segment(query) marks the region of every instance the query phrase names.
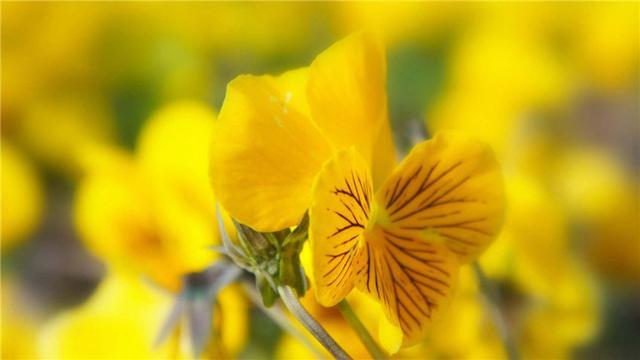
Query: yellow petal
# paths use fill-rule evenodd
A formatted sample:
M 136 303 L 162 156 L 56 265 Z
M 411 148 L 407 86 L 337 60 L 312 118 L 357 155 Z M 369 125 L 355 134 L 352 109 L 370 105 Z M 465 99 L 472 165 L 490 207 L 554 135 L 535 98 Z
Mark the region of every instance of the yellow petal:
M 79 184 L 75 197 L 74 212 L 74 222 L 83 244 L 98 258 L 108 264 L 143 273 L 155 282 L 172 291 L 176 291 L 180 288 L 182 275 L 191 270 L 184 262 L 189 261 L 184 259 L 168 245 L 175 242 L 159 229 L 151 195 L 148 190 L 148 183 L 139 173 L 133 162 L 126 162 L 118 156 L 106 170 L 87 175 Z
M 333 306 L 345 297 L 353 287 L 356 270 L 359 265 L 361 236 L 367 223 L 372 195 L 371 177 L 368 165 L 354 148 L 339 152 L 324 165 L 313 187 L 313 201 L 309 210 L 310 220 L 309 238 L 313 255 L 314 287 L 318 303 L 327 306 Z
M 311 186 L 324 161 L 332 155 L 328 142 L 313 123 L 307 117 L 300 98 L 306 96 L 298 90 L 305 87 L 299 83 L 306 79 L 298 69 L 296 73 L 287 73 L 279 77 L 263 76 L 241 76 L 229 83 L 225 100 L 213 130 L 211 143 L 210 174 L 215 194 L 231 216 L 259 231 L 274 231 L 296 225 L 309 205 Z
M 108 274 L 86 303 L 57 316 L 44 326 L 40 334 L 39 349 L 43 358 L 73 359 L 88 358 L 130 358 L 143 359 L 171 357 L 173 348 L 177 345 L 173 340 L 156 347 L 152 346 L 173 299 L 129 274 L 112 272 Z
M 25 240 L 36 230 L 41 218 L 45 201 L 41 182 L 35 168 L 19 149 L 3 138 L 2 142 L 1 161 L 2 166 L 1 179 L 1 207 L 2 215 L 0 225 L 0 238 L 3 251 L 6 251 Z
M 206 106 L 197 102 L 182 101 L 173 103 L 161 109 L 146 122 L 140 134 L 136 155 L 143 174 L 148 181 L 148 187 L 153 197 L 154 210 L 158 231 L 167 239 L 165 243 L 170 252 L 180 259 L 188 272 L 200 271 L 209 265 L 214 259 L 216 254 L 210 250 L 211 246 L 219 242 L 218 230 L 215 218 L 215 198 L 210 185 L 208 170 L 208 155 L 209 139 L 215 118 L 214 112 Z
M 388 320 L 386 316 L 379 316 L 378 337 L 380 344 L 388 353 L 393 354 L 397 353 L 400 349 L 402 345 L 403 341 L 403 334 L 402 329 L 398 326 L 393 324 Z
M 143 169 L 154 181 L 150 183 L 150 187 L 168 188 L 174 192 L 173 196 L 177 197 L 191 207 L 199 208 L 202 213 L 209 214 L 208 218 L 214 217 L 215 211 L 215 202 L 209 181 L 207 166 L 209 161 L 208 156 L 209 139 L 215 116 L 214 111 L 203 104 L 185 101 L 173 103 L 161 109 L 145 124 L 141 131 L 138 141 L 136 154 Z
M 337 149 L 343 149 L 354 145 L 367 161 L 371 160 L 375 142 L 379 132 L 380 124 L 385 120 L 386 104 L 386 62 L 384 49 L 380 41 L 375 36 L 365 33 L 358 33 L 337 42 L 318 56 L 310 66 L 308 87 L 307 91 L 312 118 Z
M 403 346 L 410 346 L 422 340 L 428 327 L 450 301 L 459 265 L 456 258 L 442 244 L 429 244 L 422 238 L 403 233 L 392 225 L 382 225 L 374 214 L 365 235 L 364 245 L 361 249 L 362 267 L 356 282 L 357 288 L 370 294 L 380 302 L 388 322 L 401 330 L 404 335 Z M 394 349 L 393 342 L 385 338 L 389 352 Z M 385 333 L 389 334 L 389 328 Z
M 390 125 L 386 115 L 380 127 L 380 130 L 374 146 L 373 153 L 372 170 L 373 182 L 374 189 L 379 189 L 393 171 L 397 163 L 397 156 Z
M 384 211 L 380 211 L 378 220 L 382 225 L 390 224 L 404 236 L 423 239 L 433 243 L 442 242 L 463 261 L 470 261 L 487 247 L 499 232 L 503 221 L 504 203 L 503 181 L 499 167 L 490 149 L 482 144 L 452 133 L 441 133 L 431 140 L 421 143 L 412 150 L 376 195 L 376 201 L 384 207 Z

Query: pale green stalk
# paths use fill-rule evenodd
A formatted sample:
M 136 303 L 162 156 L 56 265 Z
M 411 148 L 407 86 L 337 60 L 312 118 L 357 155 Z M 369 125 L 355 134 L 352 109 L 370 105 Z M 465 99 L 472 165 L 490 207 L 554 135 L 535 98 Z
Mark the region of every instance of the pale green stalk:
M 342 315 L 349 323 L 367 349 L 369 353 L 374 359 L 379 360 L 386 359 L 387 357 L 384 351 L 382 350 L 352 309 L 345 298 L 337 305 Z

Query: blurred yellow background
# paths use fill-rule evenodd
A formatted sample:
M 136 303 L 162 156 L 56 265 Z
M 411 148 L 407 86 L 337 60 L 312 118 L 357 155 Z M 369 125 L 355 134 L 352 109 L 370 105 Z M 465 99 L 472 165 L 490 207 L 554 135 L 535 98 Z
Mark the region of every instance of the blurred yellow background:
M 445 128 L 466 132 L 492 145 L 504 170 L 508 197 L 507 221 L 501 235 L 479 262 L 498 287 L 509 327 L 522 358 L 630 358 L 638 355 L 640 330 L 640 126 L 639 108 L 640 6 L 637 2 L 613 3 L 458 3 L 386 2 L 303 3 L 3 2 L 1 6 L 2 358 L 146 358 L 190 356 L 175 333 L 159 347 L 152 346 L 180 288 L 183 274 L 203 269 L 218 256 L 207 247 L 219 243 L 215 221 L 215 199 L 208 182 L 208 133 L 222 102 L 227 82 L 242 73 L 276 73 L 306 65 L 320 50 L 356 30 L 370 29 L 381 34 L 387 46 L 389 113 L 398 154 L 404 154 L 415 143 Z M 425 343 L 395 355 L 399 358 L 493 358 L 506 356 L 472 274 L 464 274 L 452 309 Z M 237 287 L 223 291 L 217 312 L 224 314 L 218 351 L 210 349 L 209 356 L 249 358 L 304 358 L 311 355 L 254 307 Z M 305 303 L 339 341 L 353 342 L 353 335 L 331 310 L 317 308 L 311 299 Z M 367 323 L 368 299 L 354 298 L 352 302 Z M 365 354 L 355 343 L 350 351 Z

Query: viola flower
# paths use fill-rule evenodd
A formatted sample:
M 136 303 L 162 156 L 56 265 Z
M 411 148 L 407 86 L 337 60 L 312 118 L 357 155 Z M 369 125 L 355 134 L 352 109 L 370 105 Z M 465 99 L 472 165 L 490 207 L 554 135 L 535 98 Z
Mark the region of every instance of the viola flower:
M 74 210 L 77 229 L 86 248 L 107 265 L 109 270 L 146 277 L 165 291 L 176 295 L 175 312 L 167 306 L 159 320 L 166 321 L 167 327 L 156 326 L 154 334 L 160 344 L 188 323 L 191 327 L 189 332 L 182 331 L 183 337 L 191 339 L 191 352 L 205 354 L 210 357 L 223 357 L 236 354 L 244 344 L 248 330 L 247 303 L 238 288 L 230 287 L 220 291 L 201 291 L 217 280 L 220 273 L 202 277 L 219 255 L 210 248 L 220 243 L 215 216 L 215 197 L 208 184 L 207 163 L 208 136 L 215 115 L 207 106 L 191 102 L 175 102 L 158 111 L 143 127 L 134 157 L 110 148 L 86 149 L 84 162 L 87 171 L 77 190 Z M 216 336 L 207 336 L 213 331 L 223 330 L 219 344 L 215 342 Z M 185 341 L 180 347 L 181 351 L 189 353 Z M 221 306 L 215 310 L 212 303 L 214 299 Z M 209 350 L 222 353 L 209 354 Z
M 377 38 L 367 33 L 359 33 L 338 42 L 317 57 L 309 67 L 288 72 L 278 77 L 243 75 L 232 81 L 214 128 L 211 151 L 211 176 L 214 190 L 224 208 L 240 222 L 260 231 L 276 231 L 296 225 L 308 209 L 310 219 L 309 236 L 313 259 L 313 280 L 316 299 L 324 306 L 336 305 L 355 288 L 370 295 L 382 305 L 380 337 L 388 351 L 395 352 L 402 345 L 411 345 L 420 340 L 427 326 L 450 299 L 459 264 L 472 260 L 487 247 L 496 235 L 502 223 L 503 193 L 501 173 L 492 152 L 487 146 L 454 134 L 441 134 L 418 145 L 394 170 L 395 154 L 388 124 L 385 84 L 386 71 L 385 52 Z
M 175 292 L 180 288 L 182 275 L 206 269 L 216 258 L 216 253 L 208 248 L 218 243 L 215 219 L 215 198 L 208 184 L 206 149 L 208 145 L 208 135 L 215 115 L 210 109 L 197 103 L 180 102 L 169 105 L 156 113 L 142 129 L 135 156 L 101 148 L 85 150 L 88 172 L 78 186 L 75 205 L 75 222 L 82 239 L 90 251 L 109 264 L 118 264 L 144 274 L 165 288 Z

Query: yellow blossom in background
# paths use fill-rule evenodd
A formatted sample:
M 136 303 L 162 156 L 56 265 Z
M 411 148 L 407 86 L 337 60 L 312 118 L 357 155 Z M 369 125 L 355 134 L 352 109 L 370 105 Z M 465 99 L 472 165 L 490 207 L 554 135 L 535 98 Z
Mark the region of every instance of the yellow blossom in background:
M 75 178 L 81 174 L 80 159 L 84 148 L 92 144 L 112 144 L 114 140 L 114 131 L 111 116 L 105 103 L 98 97 L 87 95 L 74 94 L 57 96 L 50 98 L 35 98 L 21 118 L 14 125 L 13 132 L 17 140 L 37 159 L 50 168 L 64 176 Z M 53 120 L 56 126 L 50 125 Z
M 517 141 L 517 137 L 525 120 L 536 111 L 557 107 L 567 101 L 571 90 L 571 73 L 539 34 L 521 28 L 513 29 L 501 19 L 490 17 L 460 37 L 454 45 L 451 62 L 449 65 L 445 90 L 427 114 L 426 125 L 430 132 L 451 129 L 468 132 L 491 144 L 500 156 L 508 151 Z
M 522 316 L 520 327 L 516 328 L 522 333 L 519 346 L 523 355 L 532 358 L 540 357 L 571 358 L 575 349 L 579 346 L 585 344 L 596 335 L 600 324 L 599 295 L 593 279 L 586 269 L 568 255 L 565 268 L 557 271 L 555 277 L 550 285 L 551 291 L 547 293 L 528 293 L 532 299 L 531 303 L 525 306 Z
M 585 77 L 588 86 L 593 86 L 606 92 L 617 92 L 638 86 L 638 77 L 639 73 L 638 64 L 640 60 L 640 46 L 637 41 L 640 31 L 640 21 L 638 17 L 639 5 L 634 2 L 621 2 L 619 3 L 595 3 L 585 4 L 577 11 L 573 23 L 575 40 L 573 44 L 574 57 L 580 69 L 584 71 Z
M 185 103 L 172 105 L 159 112 L 143 130 L 135 158 L 114 152 L 95 151 L 97 159 L 84 160 L 88 164 L 96 160 L 103 164 L 88 173 L 79 186 L 76 203 L 76 222 L 83 239 L 99 258 L 131 267 L 143 272 L 159 283 L 176 292 L 180 286 L 180 277 L 188 273 L 203 270 L 215 259 L 216 254 L 210 247 L 218 242 L 214 210 L 215 199 L 208 185 L 206 150 L 209 146 L 208 137 L 214 117 L 213 113 L 203 105 Z
M 167 242 L 167 250 L 188 265 L 188 271 L 200 270 L 209 265 L 214 258 L 214 253 L 209 247 L 220 242 L 215 216 L 215 198 L 209 184 L 208 161 L 209 140 L 215 115 L 207 106 L 194 102 L 177 102 L 160 109 L 146 124 L 139 137 L 136 153 L 136 159 L 147 182 L 146 186 L 152 193 L 154 205 L 154 216 L 161 234 L 171 240 Z
M 508 209 L 503 232 L 496 242 L 496 246 L 490 249 L 479 261 L 490 276 L 503 277 L 513 276 L 523 279 L 526 286 L 536 291 L 550 291 L 545 286 L 551 284 L 556 272 L 565 265 L 566 256 L 569 251 L 568 226 L 567 218 L 562 209 L 538 183 L 526 177 L 517 177 L 507 178 L 506 185 Z M 546 221 L 539 223 L 531 220 L 543 217 Z
M 24 154 L 10 142 L 3 138 L 1 149 L 2 183 L 1 204 L 1 242 L 3 251 L 8 251 L 22 241 L 27 240 L 30 235 L 34 233 L 41 220 L 45 199 L 41 181 L 38 173 L 34 166 Z
M 555 164 L 555 187 L 561 198 L 562 203 L 566 206 L 568 212 L 580 222 L 592 223 L 619 215 L 618 211 L 626 205 L 629 201 L 633 201 L 635 184 L 630 180 L 631 176 L 628 171 L 613 155 L 608 153 L 603 149 L 599 149 L 592 147 L 581 147 L 575 146 L 567 149 L 557 160 Z
M 153 345 L 172 300 L 170 296 L 130 275 L 115 272 L 107 275 L 96 291 L 87 302 L 78 307 L 61 314 L 52 320 L 42 329 L 39 342 L 39 350 L 42 357 L 67 359 L 92 357 L 109 358 L 167 358 L 180 354 L 177 340 L 174 336 L 167 343 L 157 346 Z
M 638 182 L 619 161 L 602 149 L 579 147 L 568 150 L 558 161 L 554 184 L 567 211 L 584 230 L 584 242 L 588 257 L 600 271 L 609 276 L 625 281 L 637 281 L 640 277 L 640 254 L 637 250 L 640 245 L 640 188 Z
M 244 347 L 249 339 L 248 338 L 250 327 L 250 305 L 239 285 L 231 285 L 221 291 L 217 299 L 219 306 L 219 311 L 213 313 L 213 326 L 218 328 L 218 330 L 221 342 L 224 347 L 224 352 L 227 356 L 236 357 Z
M 392 46 L 417 40 L 431 43 L 468 14 L 468 9 L 450 3 L 422 2 L 344 2 L 334 9 L 338 30 L 342 33 L 347 33 L 363 29 L 373 29 L 381 33 L 386 43 Z
M 527 177 L 515 177 L 507 180 L 507 189 L 509 209 L 503 233 L 495 244 L 479 261 L 489 277 L 504 284 L 512 294 L 505 304 L 512 317 L 511 330 L 516 336 L 515 340 L 523 356 L 540 357 L 569 357 L 574 349 L 592 338 L 600 322 L 600 304 L 598 290 L 594 285 L 592 277 L 571 252 L 569 240 L 569 225 L 567 216 L 560 203 L 552 201 L 551 196 L 538 183 Z M 545 219 L 538 222 L 531 219 Z
M 1 326 L 2 342 L 1 357 L 4 359 L 17 359 L 36 358 L 37 354 L 37 338 L 39 322 L 29 310 L 28 298 L 23 292 L 17 279 L 11 277 L 4 274 L 2 275 L 1 300 Z
M 211 247 L 219 242 L 215 214 L 215 199 L 208 183 L 207 151 L 214 113 L 204 105 L 194 102 L 177 102 L 169 105 L 155 114 L 142 130 L 135 155 L 130 155 L 116 149 L 97 147 L 87 147 L 83 163 L 87 173 L 78 188 L 75 207 L 76 224 L 85 244 L 100 259 L 118 271 L 148 279 L 175 296 L 182 288 L 184 275 L 206 269 L 219 256 Z M 244 344 L 247 332 L 247 302 L 237 289 L 231 288 L 223 290 L 219 297 L 219 309 L 213 312 L 214 327 L 220 327 L 222 345 L 214 343 L 204 351 L 214 354 L 236 354 Z M 188 354 L 187 348 L 179 341 L 174 345 L 176 354 Z M 161 316 L 162 321 L 169 315 L 170 306 L 166 305 Z M 157 337 L 160 331 L 161 321 L 154 329 Z M 188 329 L 181 325 L 177 329 Z
M 174 330 L 167 341 L 158 344 L 157 339 L 171 304 L 174 300 L 171 294 L 150 284 L 134 274 L 110 270 L 93 295 L 82 305 L 59 315 L 48 322 L 39 334 L 38 350 L 41 357 L 67 359 L 91 357 L 110 358 L 192 358 L 183 343 L 187 340 L 188 331 L 186 326 Z M 224 315 L 218 311 L 214 316 L 215 326 L 220 327 L 224 354 L 236 354 L 244 344 L 247 330 L 246 324 L 246 300 L 241 296 L 236 288 L 229 288 L 222 291 L 218 300 L 221 307 L 228 311 Z M 215 353 L 219 353 L 214 349 L 209 349 Z
M 8 3 L 3 5 L 2 40 L 2 81 L 3 99 L 2 108 L 3 122 L 20 123 L 23 112 L 29 109 L 31 101 L 53 94 L 59 94 L 61 89 L 69 89 L 70 83 L 81 83 L 92 73 L 90 55 L 103 22 L 105 9 L 102 5 L 90 4 L 59 3 L 42 4 Z

